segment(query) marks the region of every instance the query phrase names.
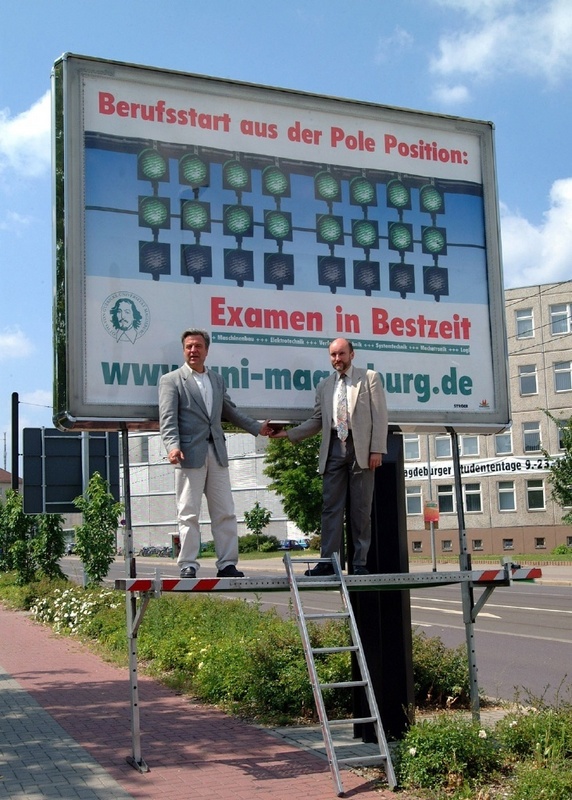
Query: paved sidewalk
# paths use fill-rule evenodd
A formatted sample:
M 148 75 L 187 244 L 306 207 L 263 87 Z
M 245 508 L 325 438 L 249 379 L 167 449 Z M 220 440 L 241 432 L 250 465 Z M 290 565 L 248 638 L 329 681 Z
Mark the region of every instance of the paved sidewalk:
M 309 800 L 325 800 L 337 796 L 324 756 L 300 747 L 298 741 L 238 721 L 217 710 L 181 697 L 149 678 L 140 677 L 141 753 L 151 771 L 141 774 L 125 760 L 132 754 L 129 688 L 127 670 L 105 662 L 74 639 L 59 636 L 22 613 L 0 608 L 0 797 L 12 800 L 43 800 L 47 798 L 94 800 L 178 800 L 191 797 L 195 800 L 289 800 L 297 796 Z M 343 770 L 343 782 L 346 796 L 374 800 L 396 797 L 353 771 Z

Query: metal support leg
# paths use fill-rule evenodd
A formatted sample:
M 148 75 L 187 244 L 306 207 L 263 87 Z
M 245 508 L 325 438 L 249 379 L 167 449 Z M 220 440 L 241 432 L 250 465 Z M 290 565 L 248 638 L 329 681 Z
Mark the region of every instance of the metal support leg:
M 132 756 L 127 758 L 128 763 L 142 773 L 150 770 L 141 755 L 139 700 L 137 665 L 137 631 L 145 609 L 146 602 L 137 614 L 137 599 L 135 595 L 126 593 L 126 620 L 129 651 L 129 662 L 131 709 Z M 125 513 L 124 554 L 126 573 L 126 578 L 136 578 L 136 567 L 133 548 L 129 462 L 128 431 L 125 424 L 122 429 L 122 443 Z

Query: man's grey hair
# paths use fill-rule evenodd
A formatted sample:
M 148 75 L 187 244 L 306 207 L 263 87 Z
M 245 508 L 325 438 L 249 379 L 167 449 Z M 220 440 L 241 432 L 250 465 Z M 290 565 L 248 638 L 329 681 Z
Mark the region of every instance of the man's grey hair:
M 206 330 L 195 328 L 191 328 L 184 331 L 181 336 L 181 342 L 184 344 L 185 339 L 189 336 L 202 336 L 204 340 L 207 350 L 210 346 L 210 334 Z

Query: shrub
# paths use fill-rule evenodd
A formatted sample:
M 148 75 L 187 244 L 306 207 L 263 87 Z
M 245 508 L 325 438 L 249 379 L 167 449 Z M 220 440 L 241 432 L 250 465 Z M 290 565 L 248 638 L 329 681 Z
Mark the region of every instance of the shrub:
M 497 723 L 497 730 L 503 751 L 517 758 L 533 758 L 540 762 L 545 762 L 567 758 L 572 758 L 572 710 L 569 706 L 564 708 L 527 709 L 508 715 Z
M 542 766 L 533 761 L 526 761 L 516 765 L 514 778 L 511 783 L 510 800 L 569 800 L 572 796 L 572 761 L 555 761 Z
M 413 663 L 414 687 L 416 702 L 419 706 L 452 707 L 460 707 L 467 706 L 470 696 L 470 685 L 466 649 L 462 644 L 456 648 L 447 648 L 438 637 L 429 637 L 423 632 L 413 631 Z
M 256 552 L 260 550 L 277 550 L 279 546 L 278 540 L 273 536 L 262 534 L 256 534 L 252 533 L 239 537 L 238 544 L 239 553 L 247 553 Z
M 497 743 L 490 731 L 471 721 L 460 719 L 453 714 L 445 713 L 433 720 L 422 722 L 411 727 L 399 745 L 398 760 L 399 783 L 406 788 L 436 788 L 459 789 L 468 787 L 491 777 L 491 773 L 498 771 L 502 765 Z
M 572 547 L 562 544 L 555 547 L 551 552 L 552 555 L 572 555 Z

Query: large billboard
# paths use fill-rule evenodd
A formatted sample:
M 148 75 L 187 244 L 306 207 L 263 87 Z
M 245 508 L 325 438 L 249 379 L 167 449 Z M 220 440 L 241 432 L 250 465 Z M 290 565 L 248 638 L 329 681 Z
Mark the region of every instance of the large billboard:
M 189 326 L 207 329 L 213 338 L 207 364 L 224 375 L 233 400 L 254 417 L 293 421 L 306 418 L 313 406 L 316 384 L 330 372 L 327 343 L 340 335 L 353 340 L 357 364 L 378 370 L 385 386 L 391 423 L 401 428 L 497 431 L 509 422 L 504 317 L 492 124 L 65 54 L 54 66 L 55 290 L 55 423 L 62 427 L 152 427 L 156 424 L 158 378 L 182 362 L 180 333 Z

